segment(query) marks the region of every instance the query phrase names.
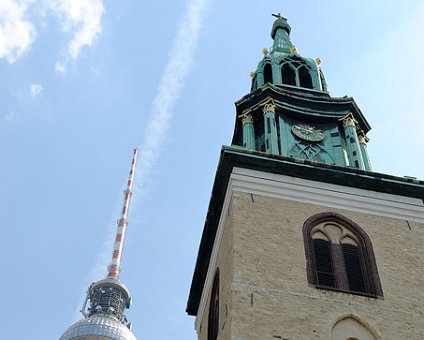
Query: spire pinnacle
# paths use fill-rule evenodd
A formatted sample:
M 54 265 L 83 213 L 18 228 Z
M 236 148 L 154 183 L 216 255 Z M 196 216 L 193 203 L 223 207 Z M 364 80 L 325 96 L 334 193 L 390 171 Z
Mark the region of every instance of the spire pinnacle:
M 272 52 L 280 52 L 291 53 L 292 44 L 289 36 L 291 31 L 291 28 L 287 21 L 287 19 L 281 15 L 281 13 L 276 14 L 271 15 L 277 18 L 274 22 L 271 32 L 271 36 L 274 41 Z

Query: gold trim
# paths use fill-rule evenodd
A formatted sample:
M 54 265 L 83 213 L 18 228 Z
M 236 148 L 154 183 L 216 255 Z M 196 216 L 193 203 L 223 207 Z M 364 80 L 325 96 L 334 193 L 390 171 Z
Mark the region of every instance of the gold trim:
M 267 99 L 258 105 L 258 107 L 261 107 L 266 105 L 270 103 L 275 106 L 276 106 L 274 101 L 273 98 L 269 98 Z
M 356 123 L 357 122 L 354 117 L 352 112 L 348 112 L 346 115 L 340 118 L 339 117 L 339 121 L 343 121 L 349 118 L 353 119 Z
M 369 143 L 369 138 L 368 138 L 363 130 L 359 130 L 361 131 L 357 132 L 358 137 L 360 145 L 361 144 L 367 145 L 368 141 Z

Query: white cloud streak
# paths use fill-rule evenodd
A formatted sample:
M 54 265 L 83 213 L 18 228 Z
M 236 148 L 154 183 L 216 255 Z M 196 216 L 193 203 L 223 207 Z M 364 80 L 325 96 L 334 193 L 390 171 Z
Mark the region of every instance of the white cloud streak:
M 169 56 L 169 60 L 162 75 L 158 88 L 156 96 L 154 100 L 148 125 L 145 131 L 144 141 L 143 146 L 140 151 L 138 166 L 142 166 L 142 171 L 137 172 L 136 178 L 139 178 L 135 184 L 139 187 L 141 182 L 151 170 L 155 164 L 164 137 L 167 131 L 171 119 L 173 115 L 172 111 L 179 97 L 184 84 L 185 79 L 193 62 L 193 58 L 200 32 L 210 0 L 189 0 L 187 10 L 182 19 Z M 103 249 L 95 266 L 92 270 L 91 275 L 97 275 L 105 272 L 109 257 L 111 253 L 113 240 L 110 226 L 107 241 L 102 248 Z
M 173 108 L 181 93 L 185 79 L 193 62 L 194 54 L 202 25 L 205 19 L 206 13 L 209 6 L 210 0 L 189 0 L 187 9 L 182 19 L 169 56 L 169 60 L 162 75 L 158 88 L 156 96 L 153 101 L 153 105 L 147 128 L 146 128 L 142 145 L 140 152 L 140 159 L 139 166 L 142 166 L 142 171 L 139 172 L 140 176 L 138 183 L 141 183 L 146 176 L 148 176 L 156 161 L 165 135 L 168 129 L 173 113 Z
M 0 0 L 0 58 L 5 58 L 9 63 L 13 63 L 26 52 L 27 52 L 31 44 L 35 40 L 36 31 L 34 25 L 25 19 L 25 15 L 33 1 L 29 0 L 16 1 L 10 0 Z

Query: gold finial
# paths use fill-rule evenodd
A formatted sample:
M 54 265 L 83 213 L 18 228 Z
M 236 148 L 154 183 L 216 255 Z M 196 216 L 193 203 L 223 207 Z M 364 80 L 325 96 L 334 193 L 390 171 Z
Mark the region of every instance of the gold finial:
M 253 78 L 255 77 L 256 73 L 252 71 L 251 73 L 250 71 L 250 77 Z
M 315 62 L 318 66 L 320 66 L 322 62 L 321 58 L 317 58 L 316 57 Z
M 262 50 L 263 54 L 267 55 L 269 52 L 268 48 L 265 48 Z
M 293 54 L 297 53 L 297 48 L 294 46 L 293 45 L 290 49 L 290 50 Z

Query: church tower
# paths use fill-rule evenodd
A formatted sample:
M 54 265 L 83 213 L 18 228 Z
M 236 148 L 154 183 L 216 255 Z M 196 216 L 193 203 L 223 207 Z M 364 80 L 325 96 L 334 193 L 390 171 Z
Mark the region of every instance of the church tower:
M 300 56 L 290 38 L 291 26 L 279 13 L 271 29 L 273 48 L 263 50 L 264 55 L 252 77 L 251 92 L 236 102 L 236 120 L 232 144 L 222 149 L 201 241 L 187 305 L 187 314 L 195 316 L 195 326 L 199 340 L 328 339 L 335 340 L 422 339 L 424 327 L 424 294 L 422 290 L 424 280 L 424 182 L 413 178 L 399 177 L 373 172 L 367 151 L 369 124 L 352 97 L 331 97 L 319 61 Z

